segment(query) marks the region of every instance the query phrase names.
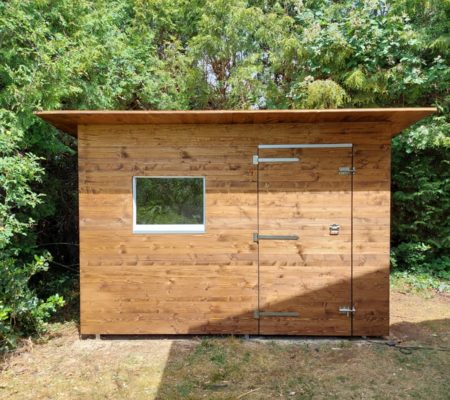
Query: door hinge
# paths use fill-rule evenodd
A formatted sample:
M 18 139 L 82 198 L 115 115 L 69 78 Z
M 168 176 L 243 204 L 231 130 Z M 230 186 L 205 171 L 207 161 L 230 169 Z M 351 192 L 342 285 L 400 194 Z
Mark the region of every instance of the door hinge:
M 260 163 L 282 163 L 297 162 L 301 160 L 297 157 L 275 158 L 264 158 L 260 157 L 257 155 L 253 155 L 252 161 L 254 165 L 258 165 Z
M 339 306 L 339 311 L 341 314 L 345 314 L 348 318 L 350 315 L 350 314 L 354 314 L 356 311 L 354 306 L 350 308 L 349 306 L 341 306 L 340 308 Z
M 253 314 L 255 319 L 259 319 L 262 317 L 298 317 L 300 313 L 296 312 L 267 312 L 256 310 L 255 310 Z
M 300 239 L 298 235 L 261 235 L 255 232 L 253 234 L 253 241 L 255 242 L 259 242 L 259 240 L 296 240 Z
M 356 169 L 354 167 L 350 168 L 350 167 L 345 166 L 343 167 L 339 167 L 339 174 L 342 175 L 354 175 L 356 173 Z

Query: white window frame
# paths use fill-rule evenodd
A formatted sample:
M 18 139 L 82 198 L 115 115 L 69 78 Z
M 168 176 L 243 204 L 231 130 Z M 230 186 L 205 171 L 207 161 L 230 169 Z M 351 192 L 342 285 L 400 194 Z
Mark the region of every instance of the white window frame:
M 180 234 L 206 233 L 206 180 L 204 176 L 133 176 L 132 180 L 133 202 L 133 233 L 138 234 Z M 136 192 L 136 178 L 170 179 L 184 179 L 188 178 L 193 179 L 203 179 L 203 224 L 136 224 L 137 215 Z

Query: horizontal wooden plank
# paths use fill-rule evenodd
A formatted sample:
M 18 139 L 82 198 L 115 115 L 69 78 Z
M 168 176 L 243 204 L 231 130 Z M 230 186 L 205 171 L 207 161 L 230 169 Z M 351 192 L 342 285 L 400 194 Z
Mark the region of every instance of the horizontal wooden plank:
M 348 299 L 352 259 L 350 241 L 353 236 L 354 299 L 360 312 L 354 318 L 354 334 L 384 332 L 388 318 L 386 291 L 389 265 L 390 135 L 385 127 L 354 125 L 331 126 L 284 124 L 267 124 L 250 126 L 202 125 L 182 126 L 102 125 L 81 127 L 79 142 L 81 277 L 81 332 L 89 333 L 258 333 L 258 323 L 251 314 L 258 301 L 258 268 L 262 280 L 260 303 L 279 311 L 296 304 L 303 304 L 301 326 L 294 320 L 264 318 L 259 321 L 263 333 L 285 334 L 350 335 L 350 319 L 337 313 L 336 309 L 344 299 Z M 138 175 L 173 175 L 206 176 L 206 233 L 197 235 L 137 235 L 132 233 L 132 208 L 131 177 Z M 354 143 L 353 160 L 357 173 L 353 176 L 339 176 L 335 171 L 352 156 L 348 150 L 323 149 L 317 150 L 259 151 L 260 156 L 282 154 L 297 156 L 301 159 L 294 172 L 281 164 L 261 165 L 259 179 L 252 157 L 260 143 L 312 143 Z M 252 233 L 258 230 L 258 185 L 260 190 L 259 230 L 261 234 L 295 231 L 300 237 L 298 243 L 260 242 L 258 263 L 258 244 L 252 241 Z M 329 235 L 330 220 L 342 226 L 338 238 Z M 349 223 L 351 212 L 350 190 L 353 181 L 353 222 Z
M 158 318 L 150 320 L 143 318 L 127 319 L 101 320 L 101 321 L 89 319 L 82 321 L 83 327 L 80 334 L 91 334 L 101 332 L 104 334 L 194 334 L 256 334 L 258 331 L 258 325 L 256 320 L 252 318 L 225 318 L 221 320 L 206 320 L 202 321 L 198 320 L 192 321 L 174 318 L 165 320 L 163 315 Z

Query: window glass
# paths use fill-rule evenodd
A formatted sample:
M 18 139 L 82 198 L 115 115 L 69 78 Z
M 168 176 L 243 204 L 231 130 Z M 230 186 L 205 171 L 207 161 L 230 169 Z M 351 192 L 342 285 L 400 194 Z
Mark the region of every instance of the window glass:
M 133 187 L 134 197 L 134 232 L 158 232 L 162 233 L 191 232 L 204 232 L 204 194 L 205 186 L 203 177 L 134 177 Z

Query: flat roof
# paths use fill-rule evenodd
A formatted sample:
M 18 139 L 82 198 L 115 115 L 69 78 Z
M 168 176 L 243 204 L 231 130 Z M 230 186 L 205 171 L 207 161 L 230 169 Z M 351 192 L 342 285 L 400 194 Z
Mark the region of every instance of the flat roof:
M 393 124 L 393 135 L 397 133 L 421 119 L 434 113 L 438 109 L 431 107 L 424 108 L 386 108 L 346 109 L 300 110 L 204 110 L 182 111 L 147 111 L 73 110 L 45 111 L 35 112 L 37 116 L 52 124 L 57 128 L 77 137 L 77 125 L 92 125 L 99 124 L 103 125 L 116 124 L 251 124 L 284 123 L 350 123 L 359 122 L 388 123 Z

